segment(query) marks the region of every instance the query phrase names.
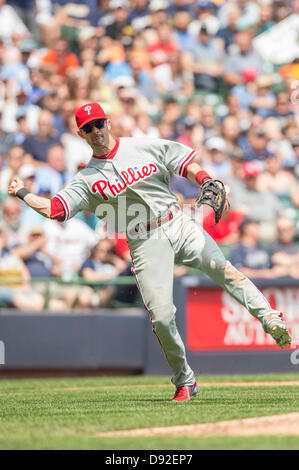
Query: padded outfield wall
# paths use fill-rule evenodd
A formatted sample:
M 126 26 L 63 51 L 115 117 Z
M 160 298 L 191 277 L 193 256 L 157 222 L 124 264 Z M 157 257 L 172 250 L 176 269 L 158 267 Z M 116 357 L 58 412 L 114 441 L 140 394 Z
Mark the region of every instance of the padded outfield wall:
M 141 309 L 122 309 L 118 310 L 102 309 L 104 310 L 70 313 L 23 313 L 13 310 L 0 310 L 0 337 L 1 347 L 0 376 L 15 371 L 44 371 L 53 372 L 74 371 L 112 373 L 126 372 L 162 375 L 171 373 L 164 355 L 152 331 L 148 313 Z M 276 282 L 261 281 L 256 283 L 274 307 L 284 312 L 294 340 L 293 349 L 280 350 L 269 336 L 265 334 L 259 322 L 253 318 L 233 299 L 211 282 L 194 277 L 187 277 L 174 282 L 174 296 L 177 309 L 176 315 L 178 327 L 185 344 L 189 363 L 196 373 L 220 374 L 239 373 L 299 372 L 299 284 L 286 278 Z M 298 361 L 292 359 L 296 357 L 296 346 L 298 350 Z

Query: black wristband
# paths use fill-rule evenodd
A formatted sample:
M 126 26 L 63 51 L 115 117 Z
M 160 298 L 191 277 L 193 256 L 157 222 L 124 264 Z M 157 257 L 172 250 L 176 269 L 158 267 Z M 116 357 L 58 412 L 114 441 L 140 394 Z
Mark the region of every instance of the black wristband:
M 31 192 L 29 191 L 25 188 L 22 188 L 20 189 L 16 192 L 16 196 L 21 199 L 24 200 L 25 196 Z

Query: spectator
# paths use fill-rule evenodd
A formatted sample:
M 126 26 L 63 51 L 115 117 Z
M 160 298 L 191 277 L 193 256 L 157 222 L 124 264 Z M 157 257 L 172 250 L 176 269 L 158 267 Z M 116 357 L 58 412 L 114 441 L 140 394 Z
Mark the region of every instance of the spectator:
M 14 254 L 23 261 L 32 279 L 41 281 L 34 284 L 36 291 L 44 298 L 49 296 L 48 308 L 52 311 L 64 311 L 75 307 L 81 307 L 85 308 L 90 306 L 93 290 L 86 286 L 67 286 L 51 281 L 48 285 L 44 279 L 52 279 L 57 277 L 61 277 L 63 273 L 60 259 L 54 255 L 49 254 L 46 247 L 47 241 L 43 227 L 39 226 L 34 226 L 29 233 L 28 243 L 20 247 L 14 248 Z
M 3 79 L 15 85 L 15 87 L 28 88 L 30 87 L 28 66 L 23 63 L 22 59 L 21 46 L 19 48 L 6 46 L 3 51 L 3 64 L 1 68 L 1 74 Z
M 233 99 L 237 99 L 239 104 L 239 109 L 244 111 L 245 110 L 248 112 L 252 110 L 251 104 L 256 98 L 258 93 L 258 89 L 256 83 L 258 75 L 255 69 L 245 69 L 242 73 L 240 83 L 235 85 L 230 89 L 230 93 L 228 98 L 228 100 L 230 96 L 236 97 Z
M 91 71 L 91 68 L 84 66 L 84 62 L 89 59 L 91 66 L 94 61 L 98 48 L 98 39 L 99 41 L 98 34 L 96 28 L 89 26 L 85 26 L 79 30 L 78 46 L 79 52 L 79 59 L 82 66 L 90 75 Z
M 31 135 L 26 138 L 23 145 L 26 153 L 30 154 L 32 158 L 32 164 L 38 166 L 42 164 L 46 164 L 47 160 L 47 154 L 48 150 L 52 145 L 60 142 L 59 136 L 57 131 L 53 127 L 53 115 L 50 111 L 46 110 L 41 110 L 38 121 L 38 133 L 35 135 Z
M 296 239 L 296 228 L 293 220 L 287 217 L 283 216 L 278 218 L 276 224 L 277 228 L 278 240 L 269 246 L 269 252 L 271 257 L 271 261 L 274 266 L 281 268 L 282 272 L 285 270 L 284 274 L 299 279 L 299 243 Z
M 295 162 L 294 161 L 295 169 L 295 173 L 297 181 L 298 183 L 299 181 L 299 133 L 298 135 L 293 137 L 291 141 L 292 147 L 294 152 Z
M 30 72 L 31 89 L 29 92 L 27 99 L 29 103 L 34 104 L 35 104 L 46 94 L 47 90 L 47 82 L 44 77 L 42 71 L 42 69 L 35 66 L 30 69 L 29 74 Z
M 62 100 L 58 92 L 54 89 L 50 89 L 41 99 L 41 107 L 49 111 L 53 114 L 53 128 L 57 130 L 59 135 L 65 130 L 65 128 L 63 120 L 63 116 L 61 110 Z
M 294 175 L 293 175 L 288 171 L 282 168 L 282 158 L 273 154 L 265 160 L 266 167 L 264 172 L 259 175 L 258 182 L 258 186 L 260 191 L 272 192 L 278 199 L 285 208 L 294 207 L 299 208 L 299 185 Z
M 272 192 L 260 192 L 258 186 L 258 177 L 261 173 L 261 170 L 257 162 L 245 162 L 242 167 L 243 173 L 243 184 L 237 187 L 237 189 L 231 186 L 232 194 L 232 207 L 241 212 L 247 217 L 255 220 L 260 223 L 260 233 L 263 240 L 269 241 L 273 241 L 276 235 L 275 228 L 275 222 L 278 216 L 282 214 L 283 207 Z
M 294 138 L 295 140 L 299 133 L 299 129 L 295 121 L 291 121 L 283 130 L 283 134 L 292 146 L 293 147 L 293 140 Z M 295 156 L 295 151 L 294 154 Z
M 175 15 L 177 12 L 184 11 L 191 13 L 193 12 L 193 2 L 190 0 L 172 0 L 171 2 L 168 0 L 152 0 L 151 3 L 153 3 L 158 9 L 158 7 L 167 9 L 167 12 L 171 17 Z
M 218 244 L 228 244 L 233 245 L 237 243 L 239 239 L 239 229 L 240 225 L 244 218 L 244 215 L 240 212 L 231 209 L 228 205 L 224 211 L 222 216 L 218 224 L 215 224 L 215 214 L 213 210 L 208 210 L 204 215 L 203 223 L 203 227 Z M 231 202 L 231 197 L 228 193 L 228 201 Z
M 135 31 L 140 31 L 142 30 L 148 26 L 150 26 L 150 19 L 149 0 L 135 0 L 134 5 L 129 15 L 128 21 L 132 26 Z
M 12 6 L 6 4 L 6 0 L 0 0 L 0 38 L 7 44 L 11 44 L 13 36 L 16 34 L 21 38 L 24 38 L 29 35 L 29 31 L 15 10 Z
M 62 223 L 51 220 L 47 220 L 44 225 L 44 230 L 47 235 L 47 243 L 46 248 L 49 254 L 58 258 L 61 263 L 61 267 L 62 279 L 70 281 L 75 277 L 84 261 L 88 256 L 89 252 L 98 241 L 98 236 L 83 222 L 77 218 L 73 218 L 66 223 Z
M 90 81 L 88 77 L 84 74 L 83 76 L 75 76 L 71 78 L 69 82 L 70 98 L 76 103 L 80 103 L 84 101 L 89 101 L 90 85 Z
M 244 189 L 243 183 L 244 171 L 243 173 L 244 155 L 240 148 L 236 148 L 228 151 L 228 156 L 231 166 L 231 174 L 223 180 L 227 184 L 234 194 L 237 194 L 239 189 Z
M 149 6 L 151 13 L 151 26 L 156 29 L 159 25 L 167 23 L 170 17 L 174 17 L 173 16 L 178 10 L 175 4 L 175 0 L 173 0 L 171 6 L 168 0 L 151 0 Z M 185 0 L 177 0 L 180 2 Z M 181 8 L 178 9 L 181 10 Z
M 174 131 L 173 127 L 171 123 L 166 121 L 163 119 L 159 122 L 158 126 L 158 130 L 160 135 L 160 138 L 165 139 L 171 140 L 175 140 L 177 136 Z
M 200 191 L 198 184 L 194 183 L 187 179 L 181 177 L 177 175 L 172 175 L 170 185 L 171 189 L 178 198 L 178 202 L 181 207 L 187 206 L 192 207 L 195 203 L 195 202 L 199 195 Z
M 159 133 L 158 129 L 154 126 L 148 114 L 146 113 L 142 113 L 142 112 L 138 114 L 136 121 L 136 127 L 133 132 L 132 135 L 134 137 L 146 137 L 159 138 Z
M 138 114 L 141 110 L 141 108 L 140 103 L 142 99 L 139 94 L 137 90 L 135 88 L 131 88 L 127 87 L 129 88 L 121 88 L 119 91 L 119 95 L 120 103 L 122 110 L 122 114 L 126 117 L 130 117 L 136 119 Z
M 21 62 L 23 65 L 23 69 L 25 74 L 25 69 L 27 71 L 26 78 L 28 81 L 28 89 L 30 85 L 29 76 L 30 72 L 30 68 L 35 64 L 38 59 L 38 55 L 37 48 L 38 50 L 38 45 L 31 37 L 20 42 L 19 47 L 21 54 Z
M 8 4 L 13 7 L 15 12 L 23 22 L 27 28 L 31 33 L 34 31 L 36 35 L 38 34 L 36 20 L 35 22 L 36 6 L 36 0 L 8 0 Z
M 176 137 L 180 136 L 179 135 L 179 130 L 181 118 L 181 110 L 180 105 L 175 98 L 171 97 L 173 98 L 169 98 L 165 101 L 163 113 L 163 122 L 170 124 Z
M 55 45 L 53 49 L 48 50 L 45 54 L 41 59 L 41 65 L 46 67 L 52 72 L 54 72 L 64 76 L 70 71 L 76 68 L 80 65 L 79 61 L 76 55 L 69 51 L 69 45 L 67 40 L 63 38 L 59 38 Z
M 83 211 L 78 213 L 75 217 L 83 222 L 94 231 L 95 231 L 97 235 L 101 238 L 103 238 L 107 236 L 105 226 L 102 220 L 99 219 L 96 215 L 91 213 L 87 211 Z
M 269 150 L 268 145 L 268 140 L 264 128 L 260 126 L 256 126 L 258 127 L 253 127 L 248 131 L 247 136 L 240 139 L 240 146 L 244 153 L 244 157 L 246 161 L 251 161 L 255 160 L 260 162 L 273 155 L 273 153 Z
M 275 107 L 274 108 L 269 116 L 271 116 L 275 117 L 279 122 L 282 130 L 283 129 L 290 123 L 290 122 L 294 120 L 294 112 L 291 108 L 292 105 L 288 92 L 284 91 L 282 91 L 277 94 L 276 99 Z
M 223 120 L 221 124 L 221 133 L 222 137 L 226 144 L 227 150 L 232 153 L 234 150 L 239 150 L 240 146 L 240 136 L 241 132 L 239 120 L 234 116 L 227 115 Z
M 65 160 L 64 149 L 61 144 L 54 144 L 48 148 L 47 153 L 47 165 L 36 168 L 35 179 L 35 183 L 37 188 L 37 192 L 48 193 L 53 197 L 71 178 L 72 176 L 66 169 L 66 164 Z
M 29 210 L 28 206 L 21 201 L 21 208 L 22 210 L 20 218 L 20 224 L 22 228 L 22 232 L 27 236 L 31 231 L 35 227 L 42 227 L 45 222 L 45 218 L 35 211 Z M 37 189 L 35 181 L 36 169 L 32 164 L 23 164 L 19 171 L 19 177 L 24 181 L 24 186 L 28 191 L 33 192 Z
M 110 3 L 110 0 L 98 0 L 97 3 L 95 14 L 92 16 L 91 21 L 91 26 L 96 27 L 99 35 L 103 35 L 105 31 L 105 27 L 113 22 L 114 16 L 113 18 L 113 14 Z
M 15 144 L 14 136 L 10 133 L 3 130 L 2 127 L 2 116 L 3 112 L 1 108 L 0 109 L 0 162 L 8 152 L 11 147 Z
M 3 202 L 2 207 L 2 215 L 1 226 L 2 230 L 6 232 L 7 238 L 7 244 L 9 249 L 22 244 L 26 241 L 26 234 L 25 234 L 21 216 L 22 215 L 21 208 L 21 204 L 19 200 L 11 197 L 7 197 Z
M 191 117 L 187 116 L 183 119 L 181 127 L 181 132 L 178 138 L 177 137 L 177 141 L 188 146 L 192 147 L 192 136 L 194 129 L 196 125 L 196 121 Z
M 90 256 L 82 265 L 80 272 L 84 279 L 91 282 L 103 282 L 117 277 L 126 267 L 126 263 L 116 256 L 113 250 L 113 245 L 112 240 L 104 239 L 99 241 L 93 249 Z M 93 305 L 103 307 L 108 306 L 113 297 L 115 297 L 116 291 L 115 286 L 106 286 L 106 288 L 100 288 L 98 292 L 98 301 L 96 305 L 94 296 L 93 298 Z
M 257 91 L 256 96 L 252 98 L 251 107 L 253 111 L 264 118 L 270 117 L 273 113 L 273 109 L 276 101 L 275 96 L 271 90 L 271 87 L 273 83 L 272 75 L 264 75 L 257 78 Z
M 44 306 L 45 302 L 42 296 L 31 288 L 29 281 L 30 281 L 30 275 L 24 264 L 13 252 L 7 245 L 7 235 L 4 230 L 0 227 L 0 308 L 16 308 L 23 311 L 40 311 Z M 11 282 L 11 286 L 6 284 L 9 279 Z M 3 284 L 3 280 L 6 280 L 5 284 Z
M 238 6 L 240 9 L 241 14 L 238 20 L 237 25 L 238 30 L 244 30 L 258 24 L 260 17 L 260 5 L 252 1 L 249 2 L 245 0 L 238 0 Z M 221 23 L 226 26 L 227 20 L 228 15 L 231 10 L 235 5 L 228 1 L 221 9 L 219 14 Z
M 46 237 L 43 228 L 40 226 L 36 226 L 31 229 L 28 237 L 28 241 L 26 244 L 14 249 L 14 253 L 21 259 L 22 259 L 30 274 L 31 278 L 46 278 L 51 277 L 54 275 L 58 275 L 60 264 L 58 259 L 52 256 L 50 256 L 46 249 Z
M 250 70 L 257 75 L 265 73 L 265 64 L 252 47 L 252 33 L 248 30 L 244 30 L 238 32 L 235 36 L 235 43 L 239 51 L 233 54 L 230 50 L 226 57 L 224 69 L 224 78 L 227 84 L 231 86 L 244 83 L 244 79 L 242 75 L 246 70 Z
M 210 161 L 204 165 L 205 170 L 215 179 L 224 179 L 231 174 L 231 164 L 227 157 L 227 149 L 225 141 L 220 137 L 212 137 L 206 141 L 205 146 L 209 153 Z
M 166 23 L 161 25 L 157 29 L 157 39 L 151 44 L 147 45 L 147 52 L 149 56 L 153 69 L 154 79 L 163 65 L 167 64 L 169 60 L 169 55 L 177 51 L 178 47 L 175 42 L 172 30 L 170 26 Z
M 117 277 L 126 267 L 126 263 L 116 256 L 113 249 L 113 244 L 112 240 L 107 239 L 103 239 L 98 242 L 93 248 L 91 252 L 90 256 L 82 265 L 80 270 L 81 274 L 86 280 L 91 281 L 105 281 Z
M 267 31 L 275 25 L 275 23 L 273 20 L 274 12 L 273 8 L 274 8 L 273 4 L 269 2 L 269 3 L 265 2 L 261 2 L 260 7 L 260 16 L 259 21 L 255 26 L 255 34 L 258 35 L 263 33 Z
M 192 51 L 194 46 L 194 35 L 189 32 L 188 28 L 192 20 L 192 16 L 186 11 L 183 10 L 176 13 L 173 20 L 174 34 L 174 38 L 176 43 L 178 44 L 179 50 L 184 51 Z
M 52 6 L 54 14 L 59 18 L 61 14 L 66 21 L 64 22 L 66 23 L 79 28 L 85 26 L 90 23 L 93 14 L 95 14 L 97 6 L 97 0 L 77 0 L 75 6 L 72 1 L 66 0 L 52 0 Z
M 215 36 L 219 28 L 219 20 L 215 14 L 216 7 L 214 3 L 210 1 L 202 0 L 197 2 L 197 5 L 194 7 L 196 19 L 191 22 L 188 29 L 190 33 L 195 37 L 199 32 L 202 27 L 205 26 L 211 36 Z
M 247 2 L 246 0 L 239 0 L 239 4 L 241 11 L 241 15 L 238 21 L 238 29 L 241 30 L 254 26 L 259 23 L 260 17 L 260 4 L 258 4 L 252 1 Z
M 204 139 L 206 140 L 212 137 L 216 136 L 220 134 L 220 127 L 217 121 L 217 117 L 216 116 L 214 107 L 210 105 L 206 104 L 202 106 L 201 111 L 201 117 L 200 122 L 202 125 L 204 129 Z
M 36 168 L 32 165 L 29 163 L 25 163 L 25 164 L 21 166 L 18 173 L 20 178 L 24 181 L 24 186 L 28 191 L 33 192 L 35 191 L 35 178 Z
M 231 263 L 247 277 L 252 279 L 261 278 L 272 279 L 281 275 L 281 270 L 274 267 L 272 265 L 270 256 L 266 249 L 262 248 L 259 244 L 260 238 L 260 230 L 259 223 L 255 220 L 245 218 L 240 226 L 240 243 L 232 250 L 230 258 Z
M 7 194 L 7 188 L 10 181 L 13 177 L 18 175 L 20 169 L 24 162 L 24 151 L 22 147 L 14 145 L 10 148 L 8 152 L 6 161 L 6 165 L 3 165 L 3 169 L 1 170 L 0 179 L 0 199 L 3 199 Z
M 296 163 L 296 159 L 293 148 L 291 143 L 292 139 L 291 134 L 288 138 L 288 132 L 292 133 L 292 126 L 289 126 L 287 132 L 283 132 L 277 119 L 273 117 L 268 117 L 270 118 L 265 119 L 263 125 L 267 139 L 269 140 L 269 146 L 273 152 L 282 159 L 282 166 L 287 169 L 291 169 L 295 167 Z M 295 125 L 295 134 L 298 130 Z
M 26 111 L 22 110 L 21 110 L 16 114 L 17 129 L 14 135 L 14 139 L 16 144 L 18 145 L 22 145 L 27 137 L 31 135 L 31 131 L 27 123 L 26 116 Z
M 28 97 L 29 89 L 23 86 L 16 85 L 17 88 L 15 92 L 16 96 L 14 97 L 6 103 L 3 113 L 3 128 L 6 132 L 10 132 L 15 133 L 18 129 L 17 117 L 21 114 L 25 115 L 27 124 L 29 128 L 31 133 L 36 132 L 38 123 L 38 119 L 40 111 L 39 107 L 28 102 Z
M 244 126 L 244 120 L 245 122 L 249 120 L 250 120 L 251 116 L 250 111 L 249 111 L 247 106 L 243 106 L 242 103 L 242 97 L 240 100 L 240 98 L 235 92 L 235 88 L 237 87 L 234 87 L 231 92 L 227 97 L 226 102 L 227 108 L 227 112 L 226 117 L 233 117 L 237 118 L 240 123 L 240 129 L 241 127 L 244 131 L 244 127 L 246 130 L 246 123 Z M 250 103 L 251 105 L 251 101 L 250 99 Z
M 151 71 L 149 57 L 145 50 L 141 49 L 141 47 L 145 47 L 145 43 L 142 37 L 140 36 L 134 38 L 134 47 L 131 52 L 128 58 L 129 63 L 131 71 L 132 77 L 128 77 L 131 79 L 131 86 L 135 86 L 138 91 L 150 102 L 157 105 L 160 105 L 159 95 L 155 85 Z M 138 49 L 138 41 L 140 44 L 140 49 Z
M 230 47 L 234 42 L 235 35 L 238 31 L 238 21 L 241 15 L 241 11 L 237 5 L 232 5 L 228 13 L 228 18 L 226 26 L 221 28 L 217 31 L 216 37 L 218 38 L 221 45 L 222 50 L 227 53 L 229 51 Z
M 160 94 L 172 97 L 174 93 L 179 101 L 185 101 L 191 97 L 194 89 L 191 77 L 187 77 L 184 70 L 184 65 L 179 51 L 174 51 L 169 54 L 167 63 L 154 68 L 154 78 L 157 90 Z
M 106 27 L 105 35 L 113 39 L 120 39 L 123 33 L 125 28 L 127 27 L 129 14 L 129 4 L 127 0 L 111 0 L 110 5 L 111 10 L 112 8 L 113 14 L 113 18 L 114 16 L 113 22 Z
M 194 45 L 192 53 L 188 52 L 184 53 L 183 65 L 185 70 L 190 70 L 194 76 L 194 82 L 195 88 L 199 90 L 203 89 L 211 92 L 215 92 L 219 89 L 220 81 L 220 77 L 222 76 L 223 68 L 223 56 L 217 43 L 212 38 L 206 25 L 202 25 L 198 36 L 198 40 Z

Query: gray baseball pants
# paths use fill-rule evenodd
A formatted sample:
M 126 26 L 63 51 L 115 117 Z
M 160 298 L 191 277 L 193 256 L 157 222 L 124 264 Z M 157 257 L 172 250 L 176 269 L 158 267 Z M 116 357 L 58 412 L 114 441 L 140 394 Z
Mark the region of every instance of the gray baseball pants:
M 150 314 L 153 330 L 158 339 L 173 373 L 172 382 L 177 386 L 194 384 L 195 379 L 194 374 L 187 362 L 184 345 L 176 326 L 175 317 L 176 308 L 173 304 L 173 280 L 174 264 L 180 264 L 199 269 L 206 274 L 238 301 L 256 318 L 263 324 L 263 317 L 273 311 L 262 293 L 255 287 L 253 283 L 227 261 L 219 247 L 206 231 L 189 216 L 180 210 L 172 220 L 147 233 L 147 238 L 143 237 L 134 239 L 127 237 L 133 261 L 133 270 L 145 307 Z

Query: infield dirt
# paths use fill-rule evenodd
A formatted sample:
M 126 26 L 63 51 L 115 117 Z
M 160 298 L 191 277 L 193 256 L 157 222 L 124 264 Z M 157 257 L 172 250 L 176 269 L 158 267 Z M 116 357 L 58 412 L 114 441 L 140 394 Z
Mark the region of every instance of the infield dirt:
M 238 436 L 271 435 L 288 435 L 299 436 L 299 412 L 279 415 L 224 421 L 220 422 L 191 425 L 172 426 L 166 427 L 146 428 L 98 433 L 94 437 L 123 437 L 158 436 L 162 436 L 166 435 L 171 436 L 202 436 L 215 435 Z M 176 404 L 175 406 L 181 406 Z

